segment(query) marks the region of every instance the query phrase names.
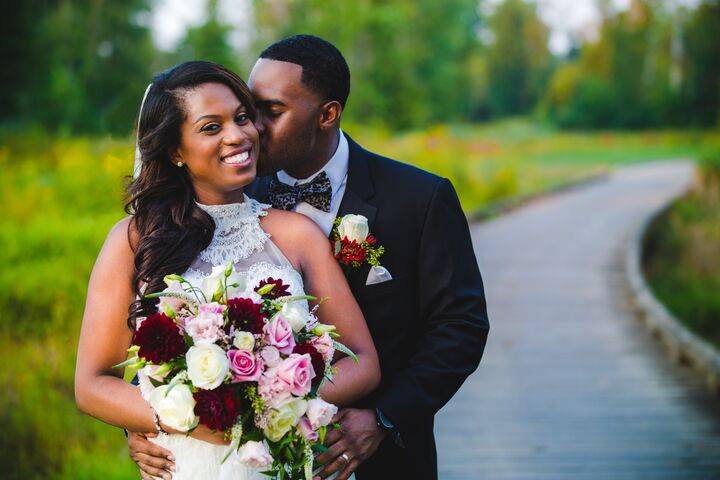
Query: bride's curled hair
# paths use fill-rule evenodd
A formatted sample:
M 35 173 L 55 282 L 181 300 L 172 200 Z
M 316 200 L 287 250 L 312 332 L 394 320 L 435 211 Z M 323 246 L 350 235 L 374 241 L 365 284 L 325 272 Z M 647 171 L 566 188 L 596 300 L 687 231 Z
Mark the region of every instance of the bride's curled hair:
M 125 211 L 131 215 L 130 237 L 133 248 L 135 269 L 133 281 L 135 293 L 142 299 L 142 291 L 155 292 L 164 289 L 163 277 L 168 274 L 185 272 L 197 256 L 211 242 L 215 226 L 211 216 L 197 206 L 195 192 L 186 168 L 178 168 L 172 161 L 172 156 L 180 146 L 182 124 L 186 115 L 182 94 L 205 83 L 220 83 L 230 88 L 245 107 L 249 117 L 254 120 L 255 109 L 251 94 L 246 84 L 234 73 L 220 65 L 205 61 L 190 61 L 175 66 L 157 75 L 148 91 L 138 119 L 138 142 L 141 164 L 138 176 L 128 184 Z M 137 318 L 149 315 L 155 308 L 155 301 L 139 300 L 131 305 L 128 322 L 133 328 Z

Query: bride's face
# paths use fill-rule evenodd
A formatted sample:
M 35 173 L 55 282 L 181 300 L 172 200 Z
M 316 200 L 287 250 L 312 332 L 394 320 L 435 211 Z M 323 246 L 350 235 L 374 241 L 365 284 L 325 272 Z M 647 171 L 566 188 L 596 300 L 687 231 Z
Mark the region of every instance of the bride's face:
M 180 145 L 172 160 L 176 164 L 183 162 L 188 170 L 199 202 L 210 204 L 242 201 L 242 187 L 252 182 L 256 175 L 256 166 L 259 147 L 258 131 L 249 117 L 245 108 L 229 87 L 219 83 L 206 83 L 180 94 L 186 116 L 181 128 Z

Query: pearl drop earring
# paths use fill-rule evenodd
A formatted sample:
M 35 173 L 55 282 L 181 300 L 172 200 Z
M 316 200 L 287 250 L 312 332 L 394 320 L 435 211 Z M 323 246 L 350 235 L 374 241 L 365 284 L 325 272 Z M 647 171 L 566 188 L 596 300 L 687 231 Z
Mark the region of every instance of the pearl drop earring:
M 182 162 L 178 162 L 177 165 L 178 168 L 182 168 L 184 165 L 184 163 Z

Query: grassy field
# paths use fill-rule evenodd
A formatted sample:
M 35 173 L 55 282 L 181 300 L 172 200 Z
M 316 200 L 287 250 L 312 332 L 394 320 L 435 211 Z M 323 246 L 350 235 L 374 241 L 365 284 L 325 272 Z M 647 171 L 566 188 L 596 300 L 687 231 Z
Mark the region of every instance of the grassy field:
M 122 432 L 79 414 L 73 400 L 73 378 L 76 345 L 88 276 L 96 255 L 109 228 L 124 215 L 121 208 L 123 177 L 132 170 L 132 143 L 131 139 L 91 138 L 49 138 L 41 133 L 0 132 L 0 199 L 3 210 L 0 223 L 0 350 L 7 363 L 0 371 L 0 464 L 5 479 L 107 479 L 138 478 L 128 457 Z M 450 178 L 456 187 L 466 210 L 533 193 L 604 170 L 618 164 L 654 159 L 696 156 L 702 144 L 717 140 L 719 133 L 676 131 L 632 133 L 565 133 L 521 119 L 480 126 L 441 126 L 396 136 L 380 130 L 365 130 L 349 125 L 345 130 L 364 146 Z
M 673 313 L 691 329 L 709 340 L 720 349 L 720 149 L 717 153 L 717 169 L 701 169 L 692 191 L 675 203 L 670 210 L 656 220 L 648 231 L 644 263 L 646 275 L 655 294 Z

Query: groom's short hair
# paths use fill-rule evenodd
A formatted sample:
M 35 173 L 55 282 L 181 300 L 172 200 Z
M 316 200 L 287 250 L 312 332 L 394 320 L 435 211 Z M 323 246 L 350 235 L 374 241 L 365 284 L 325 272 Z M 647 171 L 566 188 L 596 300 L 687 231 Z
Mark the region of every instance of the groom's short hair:
M 293 63 L 302 66 L 302 83 L 323 96 L 325 100 L 337 100 L 344 108 L 349 95 L 350 85 L 350 72 L 346 60 L 338 49 L 327 41 L 312 35 L 295 35 L 274 43 L 268 47 L 260 54 L 259 58 Z

